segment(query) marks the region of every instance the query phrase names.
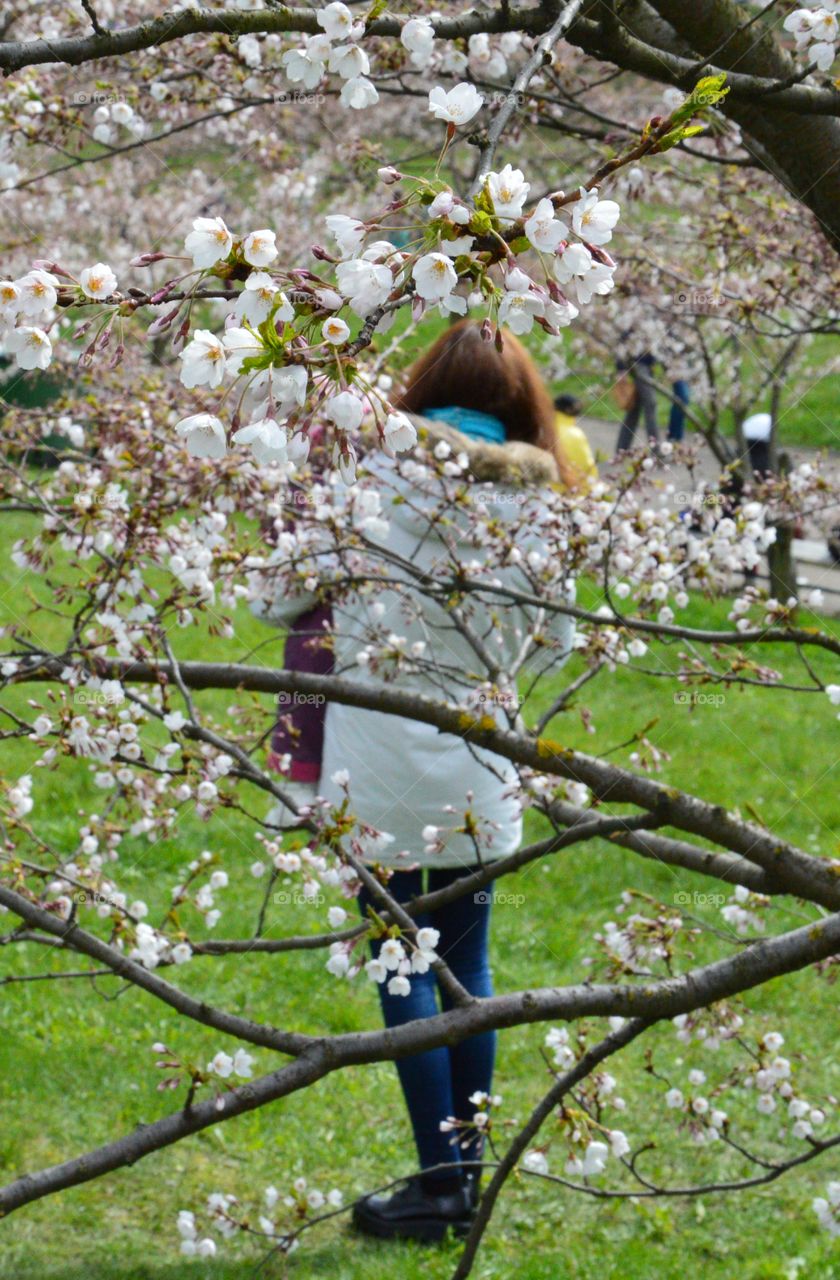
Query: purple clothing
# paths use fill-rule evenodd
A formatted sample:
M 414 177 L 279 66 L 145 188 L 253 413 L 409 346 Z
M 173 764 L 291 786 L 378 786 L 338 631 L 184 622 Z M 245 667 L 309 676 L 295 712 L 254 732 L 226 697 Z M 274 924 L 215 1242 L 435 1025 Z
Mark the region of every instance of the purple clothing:
M 278 695 L 279 713 L 272 737 L 272 748 L 268 762 L 270 767 L 279 769 L 279 757 L 286 754 L 291 756 L 290 778 L 295 781 L 317 783 L 320 776 L 326 712 L 326 703 L 316 694 L 282 694 Z M 288 632 L 285 648 L 284 665 L 287 670 L 318 674 L 331 674 L 334 668 L 334 657 L 331 644 L 319 640 L 333 619 L 330 605 L 319 605 L 298 617 Z

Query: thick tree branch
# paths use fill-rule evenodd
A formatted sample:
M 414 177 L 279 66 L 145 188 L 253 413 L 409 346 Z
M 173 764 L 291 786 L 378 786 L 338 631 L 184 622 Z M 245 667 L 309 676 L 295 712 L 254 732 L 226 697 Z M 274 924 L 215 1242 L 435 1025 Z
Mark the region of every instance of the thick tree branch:
M 181 677 L 190 688 L 239 688 L 269 693 L 286 692 L 319 693 L 336 702 L 423 722 L 538 772 L 550 773 L 587 785 L 601 802 L 635 804 L 675 828 L 700 836 L 738 854 L 764 870 L 774 883 L 809 901 L 835 910 L 840 904 L 840 878 L 829 864 L 796 848 L 753 823 L 744 822 L 727 812 L 724 808 L 546 738 L 538 738 L 500 727 L 491 716 L 480 716 L 425 696 L 384 685 L 374 685 L 338 677 L 239 665 L 181 662 Z M 95 674 L 129 683 L 161 683 L 173 677 L 169 664 L 140 663 L 125 659 L 98 659 L 92 669 Z M 57 678 L 66 663 L 50 659 L 37 661 L 31 672 L 20 671 L 14 680 Z
M 75 1159 L 31 1175 L 24 1175 L 0 1190 L 0 1216 L 30 1202 L 136 1162 L 140 1158 L 203 1129 L 294 1092 L 342 1067 L 395 1059 L 446 1044 L 451 1045 L 480 1032 L 549 1020 L 569 1020 L 583 1017 L 620 1016 L 652 1023 L 706 1006 L 836 954 L 840 948 L 840 913 L 796 930 L 746 947 L 731 957 L 675 977 L 633 986 L 614 984 L 583 984 L 562 988 L 541 988 L 478 1000 L 467 1006 L 384 1030 L 349 1033 L 311 1042 L 295 1061 L 280 1070 L 227 1093 L 221 1111 L 213 1100 L 195 1104 Z
M 77 66 L 90 61 L 121 56 L 169 43 L 191 35 L 217 33 L 233 37 L 253 33 L 322 33 L 314 9 L 282 8 L 250 12 L 234 9 L 208 12 L 191 9 L 167 13 L 143 23 L 102 34 L 0 43 L 0 68 L 7 74 L 27 66 L 60 63 Z M 453 40 L 483 32 L 498 33 L 513 29 L 539 35 L 551 25 L 552 15 L 542 5 L 506 15 L 502 9 L 489 13 L 473 12 L 435 22 L 437 38 Z M 386 15 L 368 24 L 367 33 L 374 36 L 399 36 L 404 20 Z

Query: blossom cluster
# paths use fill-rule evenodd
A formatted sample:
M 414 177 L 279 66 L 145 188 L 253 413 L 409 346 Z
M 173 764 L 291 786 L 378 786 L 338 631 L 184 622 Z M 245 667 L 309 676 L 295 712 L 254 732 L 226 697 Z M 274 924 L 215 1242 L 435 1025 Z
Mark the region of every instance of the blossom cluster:
M 251 268 L 222 337 L 198 328 L 182 352 L 181 381 L 188 387 L 218 388 L 227 376 L 241 380 L 237 390 L 239 411 L 251 420 L 233 434 L 233 442 L 250 446 L 258 463 L 305 460 L 309 445 L 306 433 L 294 431 L 307 411 L 317 407 L 337 435 L 333 459 L 347 482 L 354 480 L 356 457 L 352 436 L 371 415 L 387 450 L 401 452 L 415 444 L 415 431 L 404 414 L 389 411 L 379 392 L 355 372 L 351 382 L 346 364 L 355 351 L 349 324 L 339 313 L 343 308 L 380 331 L 393 320 L 394 306 L 411 299 L 415 316 L 433 307 L 446 314 L 466 315 L 471 300 L 486 304 L 496 320 L 518 335 L 528 332 L 536 322 L 555 335 L 579 313 L 568 292 L 582 305 L 613 288 L 615 264 L 603 248 L 620 216 L 618 205 L 583 187 L 571 205 L 571 229 L 556 215 L 552 200 L 541 198 L 529 217 L 524 216 L 530 186 L 521 171 L 507 164 L 501 171 L 484 173 L 480 193 L 471 202 L 459 200 L 448 186 L 419 184 L 413 196 L 397 203 L 406 209 L 426 207 L 427 221 L 416 226 L 416 251 L 399 250 L 389 239 L 364 243 L 375 226 L 342 214 L 327 215 L 326 225 L 338 248 L 333 285 L 308 274 L 287 291 L 268 269 L 277 255 L 274 233 L 266 228 L 236 240 L 221 219 L 197 219 L 185 245 L 198 271 L 213 270 L 230 260 Z M 193 455 L 220 459 L 227 451 L 225 428 L 219 416 L 205 412 L 184 418 L 176 427 Z M 488 235 L 512 237 L 515 228 L 539 256 L 547 281 L 539 285 L 506 249 L 500 284 L 489 275 L 494 259 L 483 248 Z M 451 126 L 467 121 L 482 102 L 471 84 L 430 96 L 430 109 Z M 382 179 L 389 184 L 401 175 L 385 170 Z M 470 296 L 455 291 L 466 282 L 471 288 Z
M 215 1192 L 208 1195 L 203 1211 L 179 1210 L 176 1221 L 181 1253 L 189 1257 L 211 1258 L 217 1255 L 219 1244 L 238 1234 L 255 1235 L 263 1241 L 267 1240 L 287 1254 L 296 1249 L 299 1232 L 320 1216 L 328 1215 L 342 1208 L 344 1201 L 343 1193 L 337 1187 L 324 1192 L 313 1186 L 303 1176 L 293 1180 L 285 1194 L 273 1185 L 265 1187 L 260 1204 L 248 1212 L 236 1196 L 229 1193 Z
M 608 1107 L 620 1112 L 625 1109 L 625 1100 L 615 1093 L 617 1081 L 609 1072 L 601 1072 L 589 1078 L 587 1085 L 589 1093 L 585 1105 L 575 1105 L 578 1099 L 560 1105 L 556 1113 L 557 1129 L 565 1150 L 563 1173 L 588 1179 L 605 1173 L 610 1156 L 619 1161 L 630 1152 L 630 1144 L 623 1130 L 609 1127 L 599 1118 Z M 578 1055 L 572 1045 L 572 1036 L 568 1028 L 550 1028 L 544 1042 L 557 1072 L 565 1072 L 575 1065 Z M 551 1143 L 525 1152 L 522 1163 L 527 1171 L 538 1174 L 548 1174 L 550 1170 L 548 1151 Z M 624 1020 L 620 1018 L 610 1018 L 611 1029 L 618 1029 Z M 582 1036 L 580 1032 L 578 1050 L 583 1051 Z
M 815 0 L 810 7 L 796 9 L 785 17 L 783 27 L 794 36 L 797 50 L 806 54 L 808 58 L 820 71 L 829 71 L 835 60 L 838 35 L 838 14 L 840 7 L 838 0 Z
M 109 349 L 115 364 L 124 356 L 124 324 L 143 307 L 163 308 L 147 329 L 149 338 L 170 334 L 180 357 L 180 380 L 186 388 L 205 394 L 221 390 L 234 402 L 232 442 L 249 449 L 259 465 L 305 461 L 310 449 L 312 413 L 317 412 L 334 436 L 333 461 L 348 484 L 355 478 L 356 452 L 353 440 L 363 421 L 372 422 L 386 451 L 409 450 L 416 432 L 404 414 L 392 411 L 378 386 L 368 384 L 353 358 L 373 333 L 388 328 L 398 307 L 410 304 L 415 318 L 429 310 L 464 316 L 471 305 L 487 310 L 486 338 L 492 339 L 491 321 L 521 335 L 536 325 L 555 336 L 594 298 L 613 289 L 615 265 L 606 248 L 619 218 L 619 204 L 582 185 L 576 195 L 557 194 L 526 208 L 531 186 L 521 170 L 508 165 L 481 175 L 477 193 L 464 200 L 441 180 L 411 179 L 390 165 L 379 170 L 386 187 L 400 180 L 412 184 L 410 194 L 396 197 L 378 217 L 363 221 L 343 213 L 328 214 L 325 223 L 338 255 L 314 245 L 315 258 L 332 266 L 330 278 L 308 269 L 279 270 L 276 232 L 267 226 L 236 236 L 221 217 L 197 217 L 183 244 L 193 268 L 170 279 L 144 298 L 141 290 L 122 291 L 113 269 L 101 261 L 75 275 L 58 263 L 40 260 L 23 276 L 0 283 L 0 338 L 22 369 L 47 369 L 64 314 L 93 307 L 74 333 L 87 339 L 81 358 L 87 364 Z M 228 433 L 219 415 L 204 408 L 179 420 L 175 430 L 193 456 L 221 461 L 228 449 Z M 451 131 L 470 122 L 485 101 L 473 85 L 466 82 L 446 91 L 437 85 L 429 94 L 429 111 Z M 229 306 L 221 335 L 190 318 L 198 298 L 217 295 L 219 281 Z M 390 238 L 371 239 L 397 212 L 406 223 L 407 247 L 399 248 Z M 331 32 L 345 21 L 344 5 L 320 11 Z M 132 265 L 142 269 L 167 260 L 166 253 L 139 254 Z M 523 254 L 533 253 L 543 280 L 535 279 Z M 358 46 L 350 44 L 341 65 Z M 358 89 L 359 75 L 346 81 Z

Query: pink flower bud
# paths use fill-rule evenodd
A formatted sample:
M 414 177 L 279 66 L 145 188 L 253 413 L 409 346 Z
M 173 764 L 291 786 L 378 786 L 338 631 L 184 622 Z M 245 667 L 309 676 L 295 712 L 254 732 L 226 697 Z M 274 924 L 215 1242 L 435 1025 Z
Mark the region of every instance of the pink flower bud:
M 46 271 L 56 275 L 70 279 L 70 273 L 64 269 L 58 264 L 50 260 L 44 259 L 34 259 L 32 263 L 33 269 Z
M 130 261 L 130 266 L 135 267 L 142 267 L 150 265 L 167 257 L 166 253 L 158 252 L 152 252 L 139 255 Z
M 566 295 L 556 281 L 549 277 L 546 282 L 546 286 L 550 297 L 554 302 L 563 305 L 567 305 L 569 301 Z
M 493 337 L 493 332 L 491 323 L 489 318 L 485 318 L 481 325 L 480 334 L 482 340 L 486 342 L 492 341 Z
M 153 294 L 150 299 L 150 304 L 156 304 L 165 300 L 175 287 L 175 281 L 169 281 L 160 289 Z
M 149 337 L 153 337 L 169 328 L 179 313 L 180 306 L 176 306 L 175 308 L 161 316 L 157 317 L 147 329 L 145 334 Z
M 401 179 L 403 176 L 393 165 L 380 167 L 377 171 L 377 175 L 380 181 L 386 185 L 392 185 Z
M 603 247 L 594 245 L 584 242 L 594 260 L 613 268 L 617 265 L 613 259 Z

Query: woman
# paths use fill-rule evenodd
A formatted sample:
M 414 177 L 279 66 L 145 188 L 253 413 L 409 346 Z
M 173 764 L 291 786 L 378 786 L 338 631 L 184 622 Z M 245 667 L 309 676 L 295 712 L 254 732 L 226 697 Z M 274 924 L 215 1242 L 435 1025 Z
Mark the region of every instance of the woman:
M 453 548 L 471 562 L 488 558 L 485 540 L 471 538 L 467 522 L 442 495 L 464 485 L 439 476 L 445 458 L 467 457 L 469 482 L 482 511 L 497 522 L 518 521 L 517 546 L 522 553 L 547 553 L 538 532 L 541 488 L 562 482 L 573 487 L 576 475 L 559 450 L 551 399 L 526 351 L 509 333 L 500 353 L 469 320 L 449 328 L 411 370 L 399 407 L 410 415 L 426 448 L 426 465 L 390 459 L 380 451 L 368 455 L 367 470 L 377 481 L 389 527 L 380 544 L 427 576 L 452 577 Z M 519 848 L 522 827 L 515 769 L 508 761 L 425 724 L 331 702 L 327 714 L 321 791 L 334 804 L 343 800 L 341 773 L 349 775 L 350 811 L 382 835 L 369 859 L 393 870 L 387 889 L 400 903 L 444 887 L 477 868 L 475 836 L 463 827 L 467 807 L 493 834 L 484 859 L 503 857 Z M 480 1132 L 471 1124 L 479 1107 L 474 1095 L 491 1092 L 496 1036 L 491 1032 L 397 1061 L 422 1172 L 389 1197 L 371 1196 L 358 1205 L 353 1218 L 360 1229 L 377 1236 L 440 1239 L 448 1227 L 467 1228 L 477 1199 L 478 1177 L 458 1163 L 481 1160 Z M 469 702 L 482 666 L 474 637 L 490 643 L 500 671 L 514 669 L 535 616 L 516 604 L 474 595 L 460 598 L 457 626 L 445 592 L 433 598 L 407 587 L 377 591 L 374 601 L 380 635 L 397 634 L 406 650 L 419 643 L 424 660 L 400 675 L 400 687 L 452 702 Z M 438 931 L 437 952 L 469 993 L 483 998 L 492 994 L 487 945 L 491 892 L 466 895 L 415 922 Z M 376 683 L 380 677 L 358 658 L 371 624 L 371 596 L 360 596 L 335 609 L 335 669 L 354 668 L 356 679 Z M 431 970 L 411 975 L 409 995 L 391 994 L 385 981 L 378 987 L 387 1027 L 434 1015 L 449 1003 Z M 286 596 L 261 610 L 273 621 L 285 623 L 313 599 L 305 595 L 290 601 Z M 526 574 L 509 557 L 491 573 L 494 581 L 529 590 Z M 564 659 L 572 644 L 571 620 L 556 614 L 554 660 Z M 372 900 L 365 891 L 359 896 L 363 912 Z M 482 711 L 495 710 L 501 723 L 504 709 L 483 704 Z

